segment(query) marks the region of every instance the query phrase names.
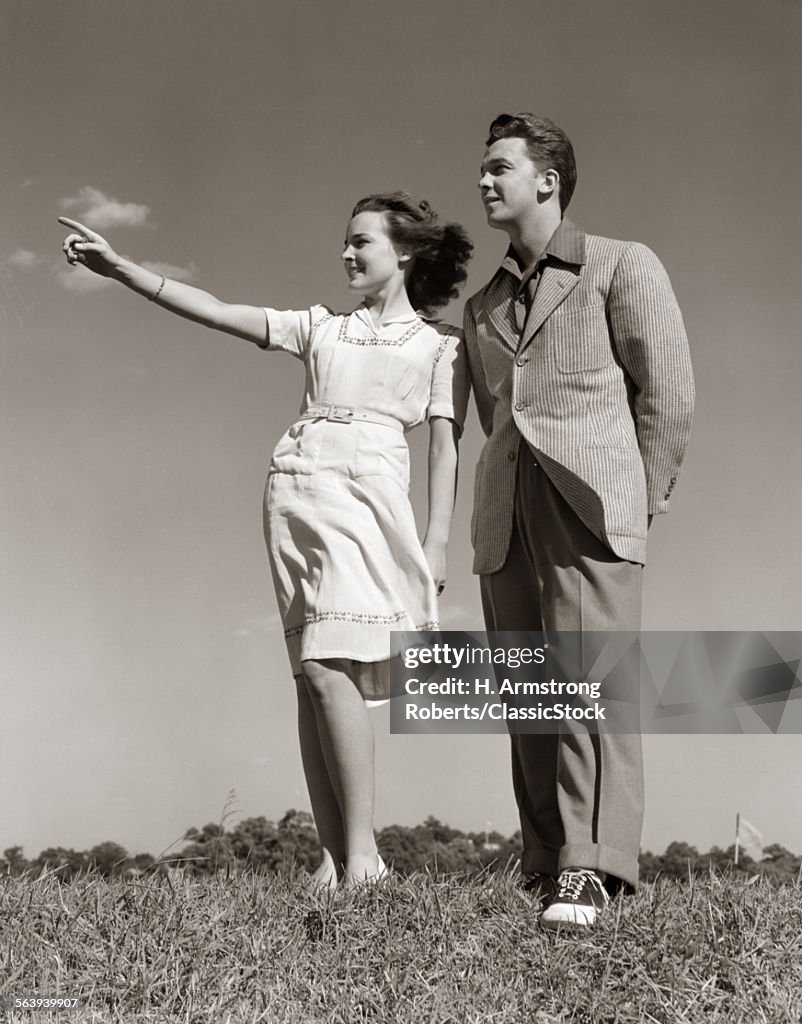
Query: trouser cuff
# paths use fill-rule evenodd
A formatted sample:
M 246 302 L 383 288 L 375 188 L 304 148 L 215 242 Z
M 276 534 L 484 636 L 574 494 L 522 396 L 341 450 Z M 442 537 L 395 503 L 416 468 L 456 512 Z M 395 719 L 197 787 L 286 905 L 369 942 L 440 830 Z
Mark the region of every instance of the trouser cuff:
M 521 862 L 521 871 L 523 875 L 543 874 L 556 877 L 559 872 L 559 851 L 548 851 L 540 849 L 531 849 L 523 851 Z
M 571 844 L 563 847 L 559 852 L 558 865 L 559 871 L 569 868 L 585 868 L 604 872 L 633 889 L 637 886 L 639 875 L 638 857 L 612 847 L 600 844 Z M 607 888 L 616 888 L 615 882 Z

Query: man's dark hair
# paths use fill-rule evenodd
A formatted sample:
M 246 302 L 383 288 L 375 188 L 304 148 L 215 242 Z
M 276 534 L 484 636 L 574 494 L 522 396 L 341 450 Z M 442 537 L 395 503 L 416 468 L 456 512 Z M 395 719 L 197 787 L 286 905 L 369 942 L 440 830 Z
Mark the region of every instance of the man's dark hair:
M 561 212 L 565 211 L 573 194 L 577 178 L 575 158 L 572 145 L 566 134 L 552 121 L 527 112 L 511 114 L 501 114 L 490 124 L 487 147 L 502 138 L 519 137 L 525 140 L 530 158 L 540 171 L 552 169 L 558 173 L 560 181 L 559 192 Z

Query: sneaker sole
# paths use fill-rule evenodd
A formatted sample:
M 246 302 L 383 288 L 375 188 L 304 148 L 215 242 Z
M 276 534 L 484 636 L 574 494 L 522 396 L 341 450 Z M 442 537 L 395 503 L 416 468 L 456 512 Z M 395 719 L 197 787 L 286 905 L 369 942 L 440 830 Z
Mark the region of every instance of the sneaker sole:
M 582 930 L 595 927 L 599 914 L 595 914 L 592 919 L 581 920 L 578 916 L 555 919 L 545 917 L 545 915 L 541 915 L 540 922 L 543 927 L 550 930 L 567 929 L 573 929 Z

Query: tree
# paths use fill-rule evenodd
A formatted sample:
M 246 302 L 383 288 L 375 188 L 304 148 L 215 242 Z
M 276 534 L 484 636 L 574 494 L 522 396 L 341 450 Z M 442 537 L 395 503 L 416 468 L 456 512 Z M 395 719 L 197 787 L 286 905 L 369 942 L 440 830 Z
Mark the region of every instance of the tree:
M 231 833 L 232 848 L 238 864 L 259 870 L 274 871 L 278 870 L 283 860 L 283 851 L 278 827 L 271 821 L 262 816 L 242 820 Z
M 154 867 L 157 863 L 154 857 L 148 853 L 139 853 L 129 860 L 129 873 L 138 874 L 142 873 Z
M 96 845 L 88 853 L 87 857 L 89 864 L 105 877 L 110 877 L 123 874 L 129 863 L 129 855 L 125 848 L 115 842 L 107 841 Z
M 187 830 L 183 839 L 189 843 L 174 858 L 177 865 L 193 874 L 212 873 L 221 868 L 231 869 L 236 860 L 232 847 L 230 838 L 226 833 L 222 825 L 215 823 L 209 823 L 200 830 L 193 827 Z
M 313 818 L 308 812 L 300 812 L 292 809 L 287 811 L 278 824 L 278 835 L 283 857 L 283 865 L 289 867 L 295 860 L 308 869 L 313 870 L 318 864 L 320 857 L 319 842 Z
M 464 838 L 464 834 L 460 831 L 440 822 L 436 817 L 429 815 L 420 827 L 428 832 L 433 843 L 446 844 L 457 838 Z
M 787 881 L 794 882 L 799 878 L 802 867 L 802 858 L 792 853 L 779 844 L 774 843 L 764 848 L 763 857 L 759 865 L 761 874 L 774 881 Z
M 643 851 L 639 857 L 640 879 L 646 883 L 654 880 L 662 870 L 662 859 L 659 855 L 655 855 L 648 851 Z
M 58 871 L 60 879 L 68 880 L 87 870 L 89 863 L 88 855 L 84 852 L 58 847 L 43 850 L 31 865 L 43 872 Z
M 0 873 L 5 873 L 15 875 L 21 874 L 32 866 L 23 856 L 23 848 L 17 845 L 6 849 L 0 862 Z
M 381 830 L 377 836 L 377 844 L 381 855 L 388 864 L 392 865 L 394 870 L 402 874 L 406 874 L 422 869 L 426 864 L 432 851 L 432 844 L 427 832 L 422 828 L 413 829 L 398 825 L 390 825 Z
M 669 844 L 665 852 L 660 859 L 660 865 L 662 873 L 669 876 L 682 878 L 695 871 L 699 860 L 699 854 L 696 848 L 684 842 L 675 841 Z

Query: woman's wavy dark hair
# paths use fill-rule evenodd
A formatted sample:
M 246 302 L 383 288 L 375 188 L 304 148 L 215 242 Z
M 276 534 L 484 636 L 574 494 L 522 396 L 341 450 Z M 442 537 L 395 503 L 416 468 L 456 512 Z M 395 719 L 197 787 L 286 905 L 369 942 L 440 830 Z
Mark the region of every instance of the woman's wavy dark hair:
M 366 212 L 379 212 L 387 214 L 388 234 L 396 249 L 413 257 L 412 266 L 407 279 L 407 290 L 411 304 L 428 315 L 457 296 L 459 287 L 467 278 L 466 266 L 472 255 L 473 246 L 466 232 L 458 223 L 440 224 L 436 213 L 425 200 L 419 202 L 406 192 L 397 191 L 370 195 L 360 200 L 355 206 L 351 216 Z

